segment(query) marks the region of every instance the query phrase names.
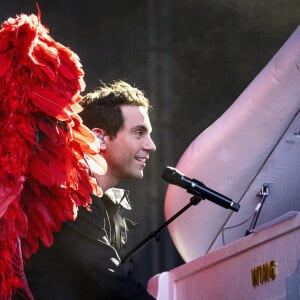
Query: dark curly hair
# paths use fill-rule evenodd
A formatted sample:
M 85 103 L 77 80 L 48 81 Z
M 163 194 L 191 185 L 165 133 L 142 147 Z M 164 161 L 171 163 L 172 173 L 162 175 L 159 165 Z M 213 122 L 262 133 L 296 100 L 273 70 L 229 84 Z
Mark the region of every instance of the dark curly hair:
M 145 97 L 144 93 L 137 88 L 121 80 L 115 81 L 110 84 L 102 83 L 102 86 L 93 92 L 86 94 L 80 102 L 84 109 L 80 114 L 83 119 L 85 125 L 92 129 L 93 128 L 102 128 L 111 138 L 115 137 L 124 124 L 124 119 L 121 110 L 120 105 L 132 105 L 145 107 L 147 111 L 151 108 L 149 104 L 149 100 Z

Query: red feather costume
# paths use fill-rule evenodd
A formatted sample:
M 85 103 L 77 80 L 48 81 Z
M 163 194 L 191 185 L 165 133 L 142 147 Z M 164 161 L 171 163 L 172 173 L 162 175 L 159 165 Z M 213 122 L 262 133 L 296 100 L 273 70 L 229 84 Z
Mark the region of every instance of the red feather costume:
M 90 176 L 90 163 L 98 167 L 97 173 L 106 171 L 106 163 L 99 153 L 100 147 L 95 137 L 89 129 L 82 124 L 81 118 L 77 114 L 82 110 L 78 102 L 81 98 L 79 93 L 84 89 L 83 73 L 79 59 L 71 50 L 56 42 L 50 37 L 48 29 L 41 24 L 40 17 L 33 15 L 20 15 L 3 23 L 0 33 L 0 194 L 0 299 L 10 299 L 18 289 L 25 289 L 29 297 L 31 297 L 23 272 L 23 262 L 39 249 L 38 238 L 48 247 L 53 243 L 52 232 L 59 231 L 62 223 L 68 219 L 75 220 L 78 206 L 88 206 L 91 200 L 90 193 L 101 196 L 102 191 L 97 185 L 95 179 Z

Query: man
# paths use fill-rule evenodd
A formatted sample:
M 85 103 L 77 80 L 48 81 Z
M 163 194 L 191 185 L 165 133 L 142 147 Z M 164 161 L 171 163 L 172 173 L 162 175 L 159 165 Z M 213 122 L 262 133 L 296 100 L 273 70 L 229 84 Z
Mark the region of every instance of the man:
M 80 207 L 76 222 L 66 222 L 60 231 L 54 235 L 54 243 L 50 248 L 42 247 L 31 259 L 31 265 L 26 271 L 29 286 L 35 299 L 138 299 L 153 299 L 140 284 L 127 275 L 123 267 L 120 263 L 120 252 L 126 244 L 127 230 L 135 224 L 122 216 L 123 211 L 130 208 L 127 191 L 114 188 L 122 179 L 141 179 L 150 153 L 156 149 L 150 135 L 152 130 L 148 114 L 149 104 L 148 100 L 141 91 L 122 81 L 118 81 L 110 85 L 105 85 L 95 92 L 88 94 L 83 98 L 82 103 L 85 109 L 82 114 L 85 124 L 92 129 L 101 144 L 101 153 L 107 162 L 107 172 L 103 175 L 91 170 L 104 194 L 102 198 L 93 197 L 93 202 L 89 210 Z
M 149 104 L 148 100 L 140 90 L 132 87 L 123 81 L 118 81 L 109 86 L 105 85 L 99 90 L 86 95 L 82 101 L 84 108 L 82 115 L 84 122 L 96 135 L 101 145 L 103 156 L 106 160 L 108 165 L 108 169 L 106 174 L 102 176 L 95 176 L 99 184 L 104 191 L 115 186 L 123 179 L 141 179 L 143 176 L 143 170 L 149 157 L 149 153 L 155 151 L 155 145 L 150 136 L 152 130 L 150 121 L 148 115 Z

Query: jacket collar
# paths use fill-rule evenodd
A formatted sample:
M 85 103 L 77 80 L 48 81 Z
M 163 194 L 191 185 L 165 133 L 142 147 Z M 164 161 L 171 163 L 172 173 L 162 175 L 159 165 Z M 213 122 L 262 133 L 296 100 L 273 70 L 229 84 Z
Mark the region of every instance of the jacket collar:
M 129 191 L 123 189 L 117 188 L 109 188 L 104 194 L 115 204 L 119 205 L 128 210 L 130 210 L 132 209 L 129 198 Z

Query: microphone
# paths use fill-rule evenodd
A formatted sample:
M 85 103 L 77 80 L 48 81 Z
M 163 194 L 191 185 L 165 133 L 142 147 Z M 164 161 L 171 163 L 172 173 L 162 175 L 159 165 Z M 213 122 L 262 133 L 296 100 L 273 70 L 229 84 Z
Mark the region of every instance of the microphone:
M 162 178 L 167 182 L 181 187 L 185 189 L 190 193 L 200 198 L 209 200 L 227 209 L 230 209 L 237 212 L 241 206 L 239 204 L 234 202 L 229 198 L 207 187 L 201 182 L 195 179 L 191 179 L 185 176 L 180 172 L 174 168 L 168 166 L 163 170 Z

